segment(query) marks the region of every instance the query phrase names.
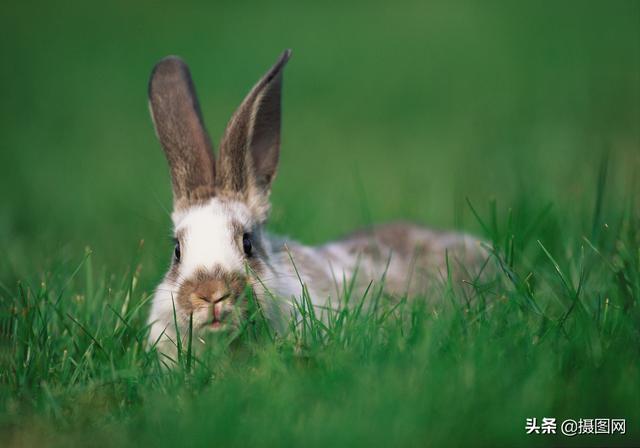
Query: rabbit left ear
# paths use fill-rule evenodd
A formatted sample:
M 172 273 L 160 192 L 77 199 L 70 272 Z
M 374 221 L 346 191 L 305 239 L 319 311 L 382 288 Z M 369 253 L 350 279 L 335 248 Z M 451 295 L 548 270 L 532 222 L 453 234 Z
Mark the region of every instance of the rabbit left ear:
M 251 201 L 268 199 L 272 180 L 275 176 L 279 157 L 280 141 L 282 72 L 291 54 L 291 50 L 285 50 L 271 69 L 264 75 L 252 89 L 234 114 L 227 126 L 221 142 L 216 175 L 216 189 L 222 193 L 238 194 L 242 197 Z
M 187 65 L 178 57 L 170 56 L 157 63 L 151 75 L 148 92 L 150 109 L 156 132 L 165 153 L 171 173 L 175 209 L 180 209 L 214 196 L 215 165 L 211 142 L 204 125 L 193 83 Z

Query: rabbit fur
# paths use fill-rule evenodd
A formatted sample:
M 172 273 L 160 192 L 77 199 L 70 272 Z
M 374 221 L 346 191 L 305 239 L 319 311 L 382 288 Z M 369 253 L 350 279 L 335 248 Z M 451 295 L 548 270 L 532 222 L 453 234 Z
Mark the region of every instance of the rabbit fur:
M 255 297 L 270 326 L 278 333 L 285 333 L 289 320 L 296 317 L 295 301 L 301 298 L 304 286 L 313 305 L 320 310 L 331 309 L 339 302 L 347 282 L 354 287 L 353 294 L 360 295 L 373 283 L 381 284 L 389 296 L 413 295 L 422 293 L 453 271 L 455 283 L 470 275 L 464 267 L 479 267 L 487 255 L 477 239 L 461 233 L 431 230 L 411 223 L 399 222 L 364 229 L 339 240 L 316 247 L 309 247 L 292 240 L 271 235 L 264 229 L 268 216 L 271 185 L 276 174 L 280 147 L 281 96 L 283 69 L 291 54 L 288 49 L 251 90 L 229 121 L 220 144 L 217 161 L 203 121 L 194 87 L 187 65 L 179 58 L 171 56 L 162 60 L 154 67 L 149 84 L 149 104 L 154 126 L 170 168 L 173 194 L 172 220 L 176 246 L 169 271 L 155 291 L 149 317 L 149 343 L 169 357 L 175 356 L 178 334 L 184 338 L 191 324 L 196 344 L 205 343 L 208 334 L 240 328 L 245 317 L 248 291 Z M 447 256 L 451 261 L 455 268 L 447 271 Z

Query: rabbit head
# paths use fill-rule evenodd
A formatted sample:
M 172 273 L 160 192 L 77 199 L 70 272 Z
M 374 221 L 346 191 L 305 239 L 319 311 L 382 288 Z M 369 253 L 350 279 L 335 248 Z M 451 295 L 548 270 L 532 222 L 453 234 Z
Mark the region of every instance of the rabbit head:
M 288 49 L 251 90 L 231 118 L 223 135 L 216 160 L 210 139 L 205 128 L 195 91 L 187 65 L 178 57 L 166 57 L 153 68 L 149 84 L 149 104 L 156 132 L 170 167 L 173 195 L 173 219 L 175 247 L 169 271 L 156 291 L 150 317 L 152 324 L 151 339 L 175 336 L 174 313 L 180 334 L 185 335 L 191 316 L 193 331 L 202 332 L 233 328 L 241 322 L 246 294 L 268 264 L 268 252 L 262 229 L 268 215 L 271 184 L 275 176 L 279 156 L 280 136 L 282 71 L 291 54 Z

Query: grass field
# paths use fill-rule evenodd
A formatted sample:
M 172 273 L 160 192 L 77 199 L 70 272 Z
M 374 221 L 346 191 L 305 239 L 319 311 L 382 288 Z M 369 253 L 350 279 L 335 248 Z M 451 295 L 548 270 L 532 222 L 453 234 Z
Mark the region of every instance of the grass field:
M 403 446 L 640 445 L 640 3 L 619 0 L 606 2 L 387 2 L 316 3 L 284 2 L 70 2 L 11 2 L 0 15 L 0 94 L 0 446 Z M 485 238 L 494 248 L 495 277 L 479 286 L 468 302 L 443 284 L 441 294 L 404 300 L 393 309 L 381 295 L 379 307 L 365 313 L 347 309 L 326 329 L 309 315 L 285 338 L 273 338 L 257 320 L 238 341 L 216 340 L 209 353 L 193 358 L 186 347 L 178 367 L 167 373 L 145 345 L 147 302 L 171 260 L 169 174 L 148 115 L 145 85 L 154 62 L 168 54 L 181 54 L 190 64 L 207 124 L 215 142 L 244 94 L 285 47 L 294 52 L 285 74 L 282 154 L 269 229 L 313 245 L 369 223 L 402 218 L 441 228 L 457 228 Z M 626 418 L 626 435 L 598 436 L 526 435 L 525 419 Z

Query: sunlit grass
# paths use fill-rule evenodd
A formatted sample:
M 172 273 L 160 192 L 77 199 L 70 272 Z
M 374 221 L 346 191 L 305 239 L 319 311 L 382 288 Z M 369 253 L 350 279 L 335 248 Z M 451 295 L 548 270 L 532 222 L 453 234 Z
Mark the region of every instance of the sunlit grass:
M 274 335 L 255 311 L 240 336 L 211 338 L 204 351 L 191 350 L 191 338 L 183 335 L 175 364 L 159 356 L 146 342 L 146 307 L 150 293 L 138 289 L 139 268 L 134 255 L 128 272 L 118 277 L 95 273 L 90 250 L 76 264 L 45 276 L 40 284 L 23 283 L 2 289 L 3 335 L 3 433 L 15 443 L 65 444 L 90 440 L 100 445 L 147 444 L 166 446 L 185 442 L 206 446 L 215 443 L 263 445 L 403 444 L 534 443 L 542 441 L 523 434 L 525 417 L 623 416 L 630 423 L 640 418 L 637 405 L 640 275 L 638 209 L 625 208 L 587 236 L 546 241 L 545 235 L 516 225 L 511 210 L 501 222 L 494 203 L 486 214 L 475 211 L 490 242 L 492 275 L 469 281 L 473 292 L 465 294 L 445 281 L 433 296 L 388 298 L 378 282 L 362 297 L 352 297 L 345 287 L 344 306 L 326 319 L 314 310 L 306 293 L 299 300 L 297 316 L 286 335 Z M 544 225 L 556 212 L 543 207 L 537 225 Z M 580 443 L 611 443 L 609 438 L 582 439 Z M 629 423 L 627 437 L 639 437 L 636 429 Z

